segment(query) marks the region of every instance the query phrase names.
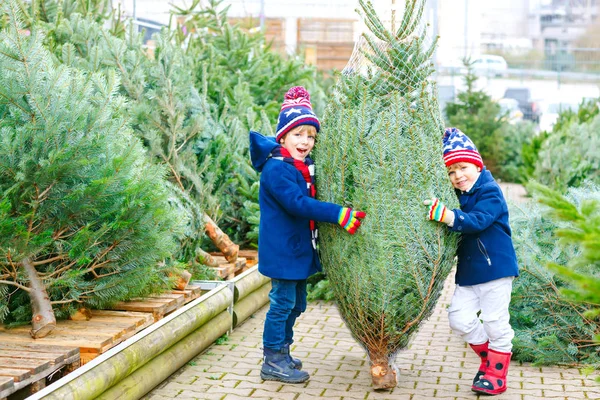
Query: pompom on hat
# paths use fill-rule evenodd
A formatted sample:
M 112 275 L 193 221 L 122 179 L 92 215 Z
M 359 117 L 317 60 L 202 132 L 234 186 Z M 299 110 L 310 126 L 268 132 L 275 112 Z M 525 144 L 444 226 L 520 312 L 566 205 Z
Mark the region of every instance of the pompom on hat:
M 443 158 L 446 166 L 461 162 L 467 162 L 483 168 L 483 161 L 481 156 L 474 144 L 469 138 L 469 137 L 457 128 L 446 128 L 443 137 Z
M 318 119 L 312 110 L 312 106 L 310 102 L 310 96 L 306 89 L 301 86 L 296 86 L 289 89 L 285 96 L 280 112 L 277 125 L 276 136 L 277 143 L 286 134 L 293 129 L 301 125 L 313 125 L 318 133 L 320 130 L 320 124 Z

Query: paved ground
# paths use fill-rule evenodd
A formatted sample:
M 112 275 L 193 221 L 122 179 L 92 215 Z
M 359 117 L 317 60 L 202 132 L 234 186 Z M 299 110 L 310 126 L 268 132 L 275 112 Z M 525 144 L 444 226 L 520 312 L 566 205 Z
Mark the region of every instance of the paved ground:
M 375 399 L 478 399 L 470 389 L 470 382 L 478 366 L 478 358 L 460 339 L 452 334 L 448 326 L 446 311 L 453 290 L 452 277 L 450 277 L 432 317 L 424 323 L 408 349 L 398 354 L 396 364 L 400 370 L 399 385 L 391 391 L 378 392 L 372 391 L 368 365 L 364 351 L 352 338 L 333 303 L 318 302 L 309 304 L 307 312 L 300 317 L 296 326 L 296 340 L 291 353 L 302 360 L 311 377 L 308 382 L 298 385 L 264 382 L 260 378 L 262 326 L 267 308 L 262 309 L 233 332 L 226 343 L 212 346 L 146 396 L 145 400 L 190 399 L 212 399 L 229 400 L 254 398 L 267 399 L 299 400 L 318 398 L 335 400 L 356 399 L 370 400 Z M 552 367 L 535 367 L 513 363 L 509 372 L 509 390 L 496 398 L 502 400 L 569 399 L 600 399 L 600 385 L 582 374 L 580 370 Z

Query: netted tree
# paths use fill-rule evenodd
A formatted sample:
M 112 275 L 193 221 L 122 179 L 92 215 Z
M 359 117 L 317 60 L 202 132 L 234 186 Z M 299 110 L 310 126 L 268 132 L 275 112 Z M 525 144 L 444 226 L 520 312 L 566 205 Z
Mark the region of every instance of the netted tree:
M 428 79 L 434 70 L 430 58 L 435 46 L 435 39 L 428 46 L 425 31 L 418 31 L 425 0 L 408 0 L 398 29 L 387 29 L 370 2 L 360 0 L 363 18 L 371 33 L 362 36 L 348 65 L 343 72 L 327 110 L 316 148 L 318 194 L 320 199 L 367 211 L 367 215 L 358 234 L 351 237 L 329 226 L 320 226 L 320 254 L 341 314 L 354 337 L 364 348 L 369 358 L 373 383 L 376 389 L 393 388 L 397 382 L 397 371 L 393 364 L 395 354 L 406 346 L 422 321 L 430 316 L 452 266 L 458 239 L 444 227 L 429 222 L 425 216 L 424 198 L 439 197 L 453 208 L 457 206 L 457 198 L 451 186 L 442 158 L 442 119 L 436 99 L 436 89 Z
M 0 175 L 0 320 L 22 323 L 32 319 L 32 337 L 42 337 L 54 329 L 56 315 L 63 318 L 82 305 L 95 308 L 109 305 L 113 302 L 162 290 L 169 287 L 166 270 L 171 268 L 165 261 L 176 248 L 175 239 L 181 232 L 181 220 L 169 204 L 164 178 L 165 169 L 149 164 L 141 143 L 132 134 L 124 114 L 124 99 L 117 95 L 119 81 L 115 72 L 104 75 L 93 73 L 86 74 L 63 65 L 55 67 L 50 54 L 42 45 L 43 35 L 35 28 L 28 34 L 22 23 L 22 15 L 15 0 L 1 5 L 9 21 L 0 36 Z

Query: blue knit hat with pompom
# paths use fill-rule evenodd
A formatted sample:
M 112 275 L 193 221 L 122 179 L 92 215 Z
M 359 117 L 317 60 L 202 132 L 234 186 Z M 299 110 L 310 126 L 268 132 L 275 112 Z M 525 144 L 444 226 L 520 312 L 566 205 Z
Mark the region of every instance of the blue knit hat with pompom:
M 312 110 L 312 106 L 310 102 L 310 96 L 307 90 L 301 86 L 296 86 L 289 89 L 285 96 L 280 112 L 277 124 L 276 137 L 277 143 L 286 134 L 293 129 L 301 125 L 313 125 L 318 133 L 320 130 L 320 124 L 318 119 Z

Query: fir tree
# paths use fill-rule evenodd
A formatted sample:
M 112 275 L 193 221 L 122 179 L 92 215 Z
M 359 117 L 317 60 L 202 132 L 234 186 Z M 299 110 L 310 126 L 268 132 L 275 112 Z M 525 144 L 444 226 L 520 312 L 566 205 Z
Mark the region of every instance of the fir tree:
M 476 145 L 487 167 L 496 175 L 502 165 L 498 165 L 500 161 L 499 153 L 503 150 L 499 145 L 502 137 L 501 129 L 507 122 L 499 117 L 501 108 L 484 90 L 476 90 L 475 85 L 478 79 L 472 67 L 472 62 L 468 59 L 463 61 L 467 69 L 467 73 L 464 78 L 466 90 L 458 94 L 456 102 L 447 102 L 445 110 L 448 126 L 458 127 L 468 135 Z
M 333 226 L 320 226 L 320 254 L 341 314 L 355 338 L 368 352 L 374 388 L 390 388 L 396 385 L 396 373 L 392 365 L 395 354 L 406 346 L 421 322 L 430 315 L 440 294 L 443 284 L 453 265 L 457 238 L 444 227 L 426 220 L 423 199 L 439 197 L 452 208 L 457 206 L 457 200 L 450 184 L 442 158 L 442 141 L 443 127 L 433 85 L 427 80 L 433 70 L 429 58 L 435 45 L 425 46 L 425 35 L 414 35 L 425 3 L 420 0 L 408 1 L 400 27 L 394 32 L 386 29 L 370 3 L 360 0 L 365 20 L 373 35 L 364 35 L 367 44 L 358 57 L 369 60 L 369 64 L 355 64 L 345 70 L 329 105 L 316 148 L 318 198 L 368 212 L 358 235 L 350 237 Z
M 565 116 L 562 120 L 560 128 L 553 130 L 543 142 L 537 156 L 534 174 L 535 180 L 554 189 L 564 192 L 571 187 L 577 187 L 587 180 L 600 184 L 600 135 L 600 114 L 592 114 L 583 118 L 581 123 L 578 118 Z
M 60 19 L 46 26 L 52 36 L 48 45 L 61 63 L 89 71 L 118 71 L 122 79 L 121 92 L 130 100 L 125 110 L 131 118 L 134 131 L 144 142 L 153 161 L 167 166 L 172 201 L 189 222 L 177 258 L 193 267 L 199 275 L 207 273 L 204 269 L 196 266 L 197 262 L 213 264 L 212 258 L 201 248 L 205 246 L 204 233 L 208 234 L 218 248 L 230 259 L 236 259 L 238 246 L 232 243 L 207 213 L 217 214 L 220 206 L 215 187 L 218 176 L 209 172 L 213 158 L 205 157 L 198 159 L 198 143 L 211 140 L 220 132 L 214 129 L 217 124 L 211 117 L 210 106 L 194 87 L 192 71 L 193 63 L 190 57 L 185 55 L 179 44 L 173 41 L 173 34 L 167 30 L 155 37 L 157 44 L 153 58 L 148 58 L 141 41 L 141 37 L 130 24 L 122 38 L 116 37 L 94 21 L 93 17 L 74 14 L 68 19 Z
M 43 35 L 34 26 L 29 37 L 24 33 L 22 16 L 15 0 L 2 5 L 10 20 L 0 35 L 0 218 L 0 291 L 5 295 L 0 302 L 0 314 L 6 322 L 23 322 L 32 318 L 32 337 L 42 337 L 51 331 L 55 323 L 54 306 L 58 317 L 64 317 L 81 305 L 97 308 L 125 299 L 154 292 L 166 287 L 165 259 L 175 248 L 174 238 L 181 232 L 180 218 L 169 205 L 163 169 L 149 164 L 139 141 L 133 137 L 123 113 L 125 100 L 118 96 L 119 81 L 115 73 L 109 72 L 106 76 L 96 73 L 85 74 L 63 65 L 54 66 L 49 52 L 42 47 Z M 9 292 L 8 286 L 18 290 Z
M 582 245 L 571 243 L 557 245 L 559 238 L 557 234 L 568 227 L 564 222 L 554 218 L 548 218 L 545 211 L 535 201 L 522 204 L 510 204 L 510 211 L 514 245 L 519 263 L 520 275 L 514 282 L 510 308 L 511 324 L 516 333 L 513 342 L 513 359 L 539 365 L 577 365 L 588 364 L 596 367 L 600 366 L 600 357 L 593 339 L 600 331 L 597 321 L 590 312 L 594 304 L 598 304 L 598 298 L 577 299 L 564 297 L 563 292 L 576 290 L 576 286 L 566 275 L 558 274 L 553 269 L 549 269 L 547 265 L 574 265 L 576 260 L 583 260 Z M 571 189 L 568 196 L 570 202 L 581 205 L 597 203 L 600 193 L 598 188 L 587 187 L 585 190 Z M 577 222 L 590 226 L 579 232 L 593 232 L 594 217 L 593 213 Z M 568 206 L 570 217 L 576 217 L 575 206 Z M 564 206 L 568 204 L 563 199 L 558 202 L 553 201 L 554 205 Z M 589 278 L 597 280 L 599 275 L 597 268 Z M 535 199 L 540 196 L 533 189 Z M 595 294 L 592 284 L 590 293 Z
M 570 345 L 577 350 L 568 353 L 579 361 L 594 365 L 596 369 L 600 369 L 600 357 L 597 352 L 600 347 L 600 329 L 598 322 L 600 313 L 600 188 L 588 180 L 581 188 L 570 188 L 566 196 L 532 181 L 527 188 L 536 195 L 540 203 L 547 206 L 545 211 L 556 225 L 553 233 L 558 240 L 559 248 L 569 252 L 569 256 L 560 259 L 552 258 L 544 265 L 568 283 L 560 289 L 562 303 L 575 302 L 581 310 L 580 317 L 584 320 L 587 335 L 573 338 Z M 577 327 L 581 329 L 581 324 L 575 324 L 573 319 L 561 321 L 573 329 Z M 565 326 L 557 328 L 559 332 L 565 330 Z

